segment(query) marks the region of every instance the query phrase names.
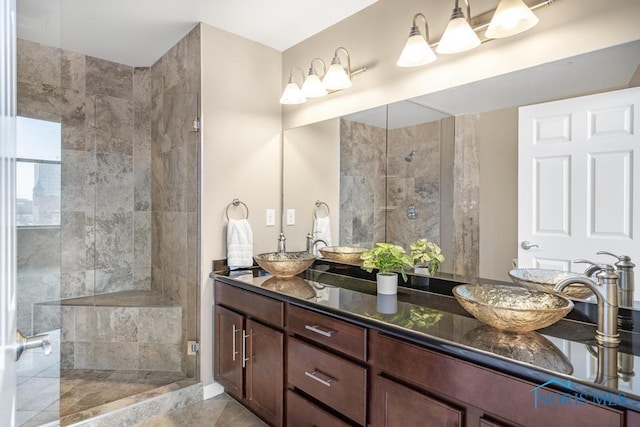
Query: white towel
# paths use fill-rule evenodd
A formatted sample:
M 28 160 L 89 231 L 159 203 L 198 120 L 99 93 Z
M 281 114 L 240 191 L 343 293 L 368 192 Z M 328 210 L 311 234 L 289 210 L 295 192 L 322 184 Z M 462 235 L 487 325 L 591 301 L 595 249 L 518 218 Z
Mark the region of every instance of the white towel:
M 325 217 L 314 218 L 313 231 L 313 235 L 314 241 L 318 239 L 324 240 L 326 242 L 327 246 L 331 246 L 331 227 L 329 215 Z M 323 247 L 321 243 L 319 243 L 313 246 L 313 254 L 318 256 L 319 252 L 319 248 Z
M 227 263 L 230 269 L 253 266 L 253 237 L 251 228 L 247 219 L 243 219 L 237 220 L 233 219 L 229 219 L 227 227 Z

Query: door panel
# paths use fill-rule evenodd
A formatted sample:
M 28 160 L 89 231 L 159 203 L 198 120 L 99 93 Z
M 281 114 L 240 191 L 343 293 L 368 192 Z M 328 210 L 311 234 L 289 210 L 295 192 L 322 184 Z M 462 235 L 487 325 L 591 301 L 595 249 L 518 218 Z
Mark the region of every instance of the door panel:
M 252 320 L 247 320 L 248 358 L 246 369 L 246 393 L 247 405 L 272 425 L 282 425 L 283 415 L 282 411 L 283 405 L 283 374 L 284 364 L 283 360 L 284 334 Z
M 243 365 L 242 360 L 244 356 L 242 349 L 244 336 L 243 316 L 220 306 L 216 306 L 215 327 L 215 379 L 223 385 L 227 393 L 238 399 L 242 399 L 243 369 Z
M 639 160 L 640 138 L 639 131 L 640 87 L 622 90 L 519 108 L 519 120 L 518 237 L 520 242 L 527 241 L 536 246 L 526 250 L 519 246 L 518 265 L 522 267 L 558 268 L 580 272 L 584 270 L 584 265 L 573 265 L 573 260 L 583 258 L 598 262 L 613 262 L 613 258 L 595 255 L 599 251 L 607 251 L 620 255 L 627 255 L 636 261 L 640 259 L 640 245 L 633 231 L 640 225 L 640 175 L 633 169 Z M 635 297 L 640 299 L 640 289 Z

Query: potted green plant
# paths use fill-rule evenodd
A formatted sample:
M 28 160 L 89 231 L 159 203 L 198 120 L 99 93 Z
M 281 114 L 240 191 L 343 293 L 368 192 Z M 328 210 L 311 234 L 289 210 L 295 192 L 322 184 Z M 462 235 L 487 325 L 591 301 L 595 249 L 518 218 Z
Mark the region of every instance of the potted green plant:
M 441 252 L 441 248 L 436 243 L 428 241 L 425 237 L 421 239 L 417 240 L 410 244 L 410 257 L 416 273 L 420 273 L 421 271 L 428 272 L 429 275 L 434 275 L 437 271 L 440 265 L 445 259 Z M 420 269 L 428 269 L 426 270 L 418 270 Z
M 375 269 L 380 270 L 377 274 L 378 293 L 385 294 L 393 294 L 397 293 L 397 272 L 401 273 L 404 280 L 407 281 L 406 268 L 412 266 L 411 259 L 404 249 L 400 246 L 389 243 L 376 243 L 375 247 L 361 254 L 362 268 L 371 273 Z

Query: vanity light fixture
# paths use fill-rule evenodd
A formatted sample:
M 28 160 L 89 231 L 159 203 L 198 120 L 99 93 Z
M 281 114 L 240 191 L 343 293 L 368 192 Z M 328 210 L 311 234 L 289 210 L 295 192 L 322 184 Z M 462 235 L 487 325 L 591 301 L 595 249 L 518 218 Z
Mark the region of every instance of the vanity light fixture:
M 303 95 L 308 98 L 314 98 L 326 96 L 328 93 L 320 78 L 316 72 L 314 68 L 314 61 L 318 61 L 322 64 L 323 70 L 323 76 L 326 75 L 326 66 L 324 62 L 321 58 L 314 58 L 311 62 L 307 77 L 306 78 L 301 89 Z
M 434 61 L 437 59 L 435 54 L 430 46 L 428 22 L 424 14 L 418 13 L 413 16 L 413 24 L 410 31 L 409 37 L 401 54 L 396 64 L 400 67 L 412 67 L 425 65 Z M 417 18 L 423 18 L 425 25 L 425 36 L 423 37 L 417 24 Z
M 539 22 L 538 18 L 526 4 L 521 0 L 501 0 L 485 33 L 486 38 L 499 38 L 508 37 L 525 31 L 533 27 Z
M 301 104 L 307 102 L 307 100 L 297 83 L 295 82 L 293 74 L 295 70 L 299 71 L 304 77 L 304 73 L 299 68 L 295 67 L 291 69 L 289 78 L 288 83 L 285 88 L 280 99 L 280 104 L 290 105 Z
M 497 8 L 476 17 L 471 17 L 469 0 L 465 0 L 467 12 L 466 17 L 459 5 L 459 0 L 455 0 L 454 8 L 446 29 L 440 40 L 432 44 L 429 39 L 428 21 L 422 13 L 417 13 L 414 17 L 410 35 L 397 63 L 401 67 L 413 67 L 427 64 L 434 61 L 436 57 L 431 48 L 435 47 L 436 53 L 449 54 L 463 52 L 477 47 L 480 43 L 496 38 L 508 37 L 525 31 L 536 25 L 540 19 L 532 12 L 543 6 L 549 5 L 558 0 L 543 0 L 531 6 L 526 5 L 525 0 L 500 0 Z M 425 20 L 426 40 L 421 37 L 417 24 L 418 16 Z M 486 29 L 482 41 L 476 34 Z M 429 61 L 425 58 L 434 58 Z
M 331 64 L 326 74 L 323 79 L 323 86 L 329 91 L 333 91 L 346 89 L 352 87 L 351 75 L 352 75 L 349 52 L 343 47 L 338 47 L 335 51 Z M 343 51 L 345 53 L 347 60 L 347 70 L 343 67 L 338 55 L 339 51 Z
M 474 48 L 480 45 L 481 42 L 477 35 L 472 28 L 468 20 L 459 6 L 459 0 L 455 0 L 455 4 L 451 16 L 450 20 L 442 37 L 436 49 L 436 53 L 447 54 L 460 53 Z M 470 20 L 470 6 L 468 0 L 465 0 L 467 7 L 467 14 Z

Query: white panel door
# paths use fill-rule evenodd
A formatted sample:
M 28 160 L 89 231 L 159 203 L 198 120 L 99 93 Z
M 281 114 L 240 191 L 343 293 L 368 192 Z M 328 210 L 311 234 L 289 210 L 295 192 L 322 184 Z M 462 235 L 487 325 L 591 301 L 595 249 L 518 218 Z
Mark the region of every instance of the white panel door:
M 640 265 L 640 240 L 636 236 L 640 222 L 640 174 L 635 170 L 640 160 L 640 88 L 632 88 L 612 92 L 523 107 L 519 111 L 518 235 L 519 239 L 518 266 L 584 271 L 585 265 L 574 265 L 573 260 L 581 258 L 614 264 L 615 258 L 595 255 L 599 251 L 608 251 L 618 255 L 629 255 L 636 264 Z M 523 241 L 533 245 L 528 250 L 523 248 Z

